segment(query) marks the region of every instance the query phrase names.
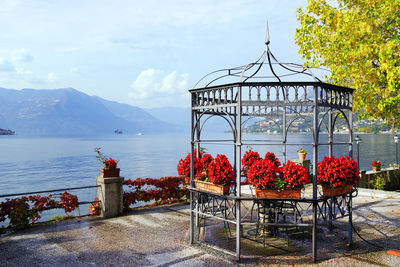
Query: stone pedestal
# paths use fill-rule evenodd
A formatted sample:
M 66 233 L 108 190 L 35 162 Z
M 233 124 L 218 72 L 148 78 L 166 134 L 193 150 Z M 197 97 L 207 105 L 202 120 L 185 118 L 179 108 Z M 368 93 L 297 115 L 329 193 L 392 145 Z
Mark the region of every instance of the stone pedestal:
M 101 185 L 97 189 L 97 196 L 101 203 L 101 209 L 100 216 L 103 218 L 108 218 L 117 216 L 122 214 L 123 208 L 123 185 L 124 177 L 109 177 L 105 178 L 101 177 L 96 177 L 97 185 Z

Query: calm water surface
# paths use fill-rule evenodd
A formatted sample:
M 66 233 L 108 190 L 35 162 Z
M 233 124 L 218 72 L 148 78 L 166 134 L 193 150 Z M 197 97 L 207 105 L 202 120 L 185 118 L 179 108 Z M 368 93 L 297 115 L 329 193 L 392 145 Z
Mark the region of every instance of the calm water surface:
M 95 177 L 99 175 L 99 170 L 102 166 L 95 158 L 94 147 L 100 147 L 104 153 L 120 160 L 121 176 L 128 178 L 173 176 L 177 175 L 176 168 L 177 163 L 190 149 L 189 135 L 175 135 L 162 134 L 135 136 L 122 135 L 103 138 L 25 138 L 17 136 L 0 136 L 0 194 L 11 193 L 88 185 L 95 185 Z M 395 161 L 395 148 L 392 135 L 361 135 L 360 155 L 361 169 L 371 169 L 370 164 L 373 160 L 380 160 L 387 164 Z M 233 145 L 203 145 L 214 156 L 218 153 L 226 154 L 232 161 Z M 275 152 L 282 161 L 282 146 L 260 146 L 252 145 L 253 149 L 263 154 L 269 151 Z M 289 137 L 289 143 L 311 143 L 311 137 L 307 135 L 294 135 Z M 243 139 L 258 139 L 279 140 L 280 135 L 245 135 Z M 349 149 L 347 145 L 339 145 L 334 148 L 334 155 L 347 155 Z M 297 158 L 297 151 L 300 146 L 287 146 L 288 159 Z M 328 153 L 327 145 L 320 148 L 319 159 Z M 347 135 L 335 135 L 335 141 L 348 141 Z M 312 159 L 312 145 L 302 146 L 309 151 L 307 158 Z M 230 134 L 224 134 L 216 137 L 230 139 Z M 326 142 L 327 136 L 321 134 L 321 142 Z M 357 147 L 354 145 L 354 156 L 357 156 Z

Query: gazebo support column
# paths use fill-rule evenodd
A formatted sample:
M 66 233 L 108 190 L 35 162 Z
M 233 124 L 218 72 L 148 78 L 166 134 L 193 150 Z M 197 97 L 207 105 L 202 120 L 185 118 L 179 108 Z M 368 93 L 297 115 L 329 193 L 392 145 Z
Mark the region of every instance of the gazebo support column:
M 348 124 L 349 130 L 349 158 L 353 158 L 353 147 L 352 143 L 353 139 L 353 114 L 351 110 L 349 112 L 349 120 Z M 348 204 L 349 217 L 348 228 L 348 238 L 349 246 L 352 246 L 353 241 L 352 238 L 352 230 L 353 232 L 352 225 L 352 197 L 350 193 L 350 196 Z M 356 163 L 359 164 L 359 162 Z
M 334 132 L 332 116 L 332 110 L 330 109 L 329 108 L 328 121 L 329 126 L 328 124 L 329 130 L 328 128 L 329 138 L 329 157 L 332 157 L 333 155 L 333 132 Z
M 191 158 L 190 179 L 190 186 L 194 188 L 194 170 L 193 166 L 194 156 L 194 134 L 195 114 L 192 108 L 191 111 Z M 192 190 L 190 193 L 190 244 L 194 244 L 194 211 L 193 213 L 194 205 L 194 193 Z M 193 105 L 193 100 L 192 101 L 192 107 Z M 193 94 L 192 97 L 193 98 Z
M 286 117 L 286 107 L 287 106 L 283 105 L 283 116 L 282 121 L 283 119 L 282 128 L 282 132 L 283 150 L 283 164 L 285 164 L 287 159 L 287 144 L 286 146 L 287 140 Z
M 235 156 L 236 168 L 236 197 L 241 197 L 241 153 L 242 137 L 241 139 L 242 107 L 241 99 L 242 93 L 240 85 L 238 88 L 238 94 L 239 98 L 237 104 L 236 113 L 237 111 L 236 130 L 237 135 L 236 138 L 236 152 Z M 241 246 L 240 242 L 241 236 L 241 219 L 240 200 L 235 200 L 236 208 L 236 261 L 240 261 L 240 254 Z
M 313 261 L 316 262 L 317 260 L 317 201 L 316 203 L 317 197 L 317 173 L 318 151 L 318 144 L 319 140 L 318 135 L 319 131 L 318 116 L 318 88 L 316 85 L 314 88 L 314 99 L 313 122 L 313 201 L 313 214 L 312 219 L 313 223 L 312 234 L 312 249 Z
M 328 124 L 329 130 L 328 128 L 329 140 L 329 157 L 332 157 L 333 155 L 333 134 L 334 130 L 333 121 L 332 115 L 333 117 L 332 110 L 333 109 L 329 109 L 328 118 Z M 329 200 L 329 230 L 331 231 L 333 230 L 333 226 L 332 205 L 332 200 Z

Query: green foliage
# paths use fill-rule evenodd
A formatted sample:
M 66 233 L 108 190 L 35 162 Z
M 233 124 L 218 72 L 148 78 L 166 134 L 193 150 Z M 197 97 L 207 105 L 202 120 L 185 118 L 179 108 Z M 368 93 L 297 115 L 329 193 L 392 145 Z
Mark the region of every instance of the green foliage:
M 64 215 L 60 215 L 58 216 L 53 216 L 53 217 L 49 219 L 49 222 L 55 221 L 57 222 L 73 218 L 75 216 L 71 215 L 67 215 L 63 216 Z
M 377 175 L 375 179 L 371 180 L 370 181 L 369 187 L 373 189 L 380 190 L 384 190 L 386 185 L 385 175 L 381 174 L 382 175 Z
M 203 147 L 200 147 L 199 150 L 201 154 L 205 154 L 207 151 L 207 149 Z
M 376 134 L 377 134 L 383 131 L 387 131 L 391 129 L 391 127 L 387 124 L 381 124 L 379 125 L 371 125 L 370 130 L 371 133 Z
M 301 28 L 296 31 L 296 42 L 300 47 L 299 51 L 308 66 L 325 66 L 330 68 L 332 75 L 325 77 L 328 82 L 357 89 L 354 95 L 354 110 L 360 112 L 360 118 L 377 119 L 382 118 L 392 125 L 399 125 L 400 119 L 400 0 L 389 1 L 383 0 L 338 0 L 334 1 L 320 0 L 308 0 L 307 8 L 299 8 L 297 17 L 301 24 Z
M 95 153 L 97 153 L 96 158 L 98 161 L 102 162 L 102 164 L 106 166 L 107 165 L 107 161 L 112 160 L 112 158 L 110 157 L 105 156 L 105 154 L 103 154 L 100 150 L 102 149 L 98 147 L 97 146 L 94 150 Z M 114 160 L 116 164 L 115 165 L 120 161 L 118 160 Z

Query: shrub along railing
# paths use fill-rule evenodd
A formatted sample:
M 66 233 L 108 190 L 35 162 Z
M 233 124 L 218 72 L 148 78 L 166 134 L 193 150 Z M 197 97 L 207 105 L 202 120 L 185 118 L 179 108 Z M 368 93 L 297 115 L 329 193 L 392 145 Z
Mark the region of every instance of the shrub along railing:
M 162 177 L 158 179 L 148 178 L 138 178 L 134 180 L 129 179 L 124 181 L 124 185 L 128 186 L 132 190 L 124 191 L 123 198 L 124 210 L 128 210 L 130 206 L 138 203 L 139 202 L 149 202 L 153 200 L 155 201 L 148 206 L 154 206 L 171 203 L 177 202 L 183 200 L 183 198 L 189 199 L 189 192 L 186 188 L 185 182 L 183 177 Z
M 0 223 L 9 219 L 9 227 L 20 229 L 26 228 L 39 220 L 43 211 L 53 209 L 64 209 L 66 215 L 78 208 L 79 216 L 85 216 L 89 214 L 81 215 L 79 209 L 79 205 L 90 204 L 89 208 L 90 214 L 95 214 L 99 214 L 104 218 L 116 216 L 120 214 L 123 208 L 117 203 L 123 203 L 124 210 L 129 210 L 130 206 L 137 204 L 146 203 L 144 206 L 154 206 L 178 202 L 189 199 L 189 193 L 182 177 L 162 177 L 158 179 L 148 178 L 142 178 L 123 180 L 123 177 L 113 177 L 107 178 L 97 177 L 98 185 L 68 188 L 11 194 L 0 195 L 0 199 L 6 199 L 0 203 Z M 89 188 L 97 188 L 97 198 L 93 201 L 78 201 L 78 197 L 67 192 L 68 191 L 86 189 Z M 60 192 L 64 191 L 64 193 L 51 194 L 44 196 L 37 194 Z M 123 192 L 122 185 L 128 186 L 129 190 Z M 22 196 L 15 198 L 8 197 Z
M 68 214 L 78 208 L 78 212 L 80 205 L 90 204 L 89 211 L 90 209 L 92 215 L 98 208 L 100 201 L 96 200 L 92 201 L 78 201 L 78 197 L 67 192 L 68 191 L 100 187 L 97 185 L 92 186 L 88 186 L 68 188 L 49 190 L 9 194 L 0 195 L 0 198 L 5 198 L 5 201 L 0 202 L 0 222 L 4 222 L 8 217 L 9 221 L 9 227 L 14 227 L 18 229 L 26 228 L 40 219 L 42 211 L 53 209 L 64 209 L 65 213 Z M 60 192 L 64 191 L 64 193 L 50 194 L 46 196 L 36 195 L 37 194 Z M 22 196 L 20 197 L 10 199 L 9 197 L 14 197 L 16 196 Z M 59 201 L 55 199 L 59 197 Z M 1 228 L 5 228 L 4 224 Z

